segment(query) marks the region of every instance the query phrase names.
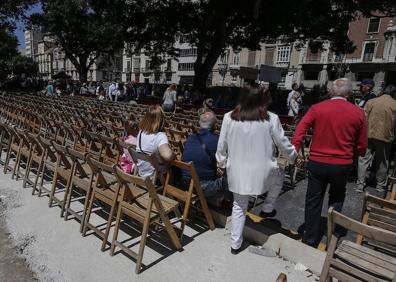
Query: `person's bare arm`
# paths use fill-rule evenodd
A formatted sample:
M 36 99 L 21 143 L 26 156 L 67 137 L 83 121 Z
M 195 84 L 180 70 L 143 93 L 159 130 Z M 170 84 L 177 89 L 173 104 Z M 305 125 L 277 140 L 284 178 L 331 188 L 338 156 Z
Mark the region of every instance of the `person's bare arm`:
M 161 158 L 165 161 L 169 162 L 175 159 L 175 155 L 171 149 L 168 144 L 164 144 L 160 146 L 159 147 L 159 151 Z

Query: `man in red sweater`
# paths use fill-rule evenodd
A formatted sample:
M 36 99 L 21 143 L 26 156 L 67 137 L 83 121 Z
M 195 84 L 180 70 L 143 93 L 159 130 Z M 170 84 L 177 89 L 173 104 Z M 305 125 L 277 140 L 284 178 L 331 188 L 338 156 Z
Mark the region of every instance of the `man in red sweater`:
M 335 210 L 341 211 L 344 202 L 347 179 L 354 159 L 364 154 L 366 150 L 368 141 L 367 136 L 367 125 L 364 112 L 358 107 L 347 101 L 347 99 L 352 92 L 352 86 L 351 81 L 345 78 L 334 80 L 330 93 L 332 98 L 312 106 L 302 119 L 298 125 L 292 142 L 297 152 L 301 149 L 307 131 L 312 127 L 313 133 L 308 166 L 308 184 L 305 203 L 305 230 L 303 242 L 310 246 L 317 247 L 321 239 L 321 215 L 324 197 L 326 192 L 327 185 L 330 184 L 329 195 L 329 206 L 333 206 Z

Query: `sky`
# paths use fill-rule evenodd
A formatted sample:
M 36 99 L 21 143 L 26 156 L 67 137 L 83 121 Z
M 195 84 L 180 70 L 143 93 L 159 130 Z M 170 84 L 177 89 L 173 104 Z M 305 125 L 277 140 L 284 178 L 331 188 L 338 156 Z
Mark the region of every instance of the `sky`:
M 25 27 L 23 22 L 22 21 L 18 21 L 17 24 L 17 28 L 15 32 L 15 33 L 18 38 L 19 46 L 20 50 L 21 48 L 25 48 L 24 37 L 24 31 Z M 38 4 L 38 5 L 31 6 L 33 7 L 25 13 L 25 15 L 29 15 L 33 13 L 40 12 L 41 10 L 41 5 Z

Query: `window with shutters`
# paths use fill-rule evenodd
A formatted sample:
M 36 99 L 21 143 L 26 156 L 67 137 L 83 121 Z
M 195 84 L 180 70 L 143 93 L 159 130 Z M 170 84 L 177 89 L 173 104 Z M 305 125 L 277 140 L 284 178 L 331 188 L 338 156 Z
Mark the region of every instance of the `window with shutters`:
M 290 60 L 290 46 L 278 46 L 277 51 L 277 58 L 276 62 L 279 63 L 288 63 Z

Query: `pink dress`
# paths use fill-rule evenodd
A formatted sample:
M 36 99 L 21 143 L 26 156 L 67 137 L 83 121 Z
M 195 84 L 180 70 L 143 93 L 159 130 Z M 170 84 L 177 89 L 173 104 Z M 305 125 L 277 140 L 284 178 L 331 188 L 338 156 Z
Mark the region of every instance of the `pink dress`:
M 135 165 L 131 156 L 127 149 L 123 148 L 123 153 L 119 161 L 119 164 L 122 170 L 126 173 L 130 174 L 133 172 L 134 166 Z M 125 143 L 136 145 L 137 141 L 136 137 L 132 136 L 134 135 L 128 135 L 124 140 Z

